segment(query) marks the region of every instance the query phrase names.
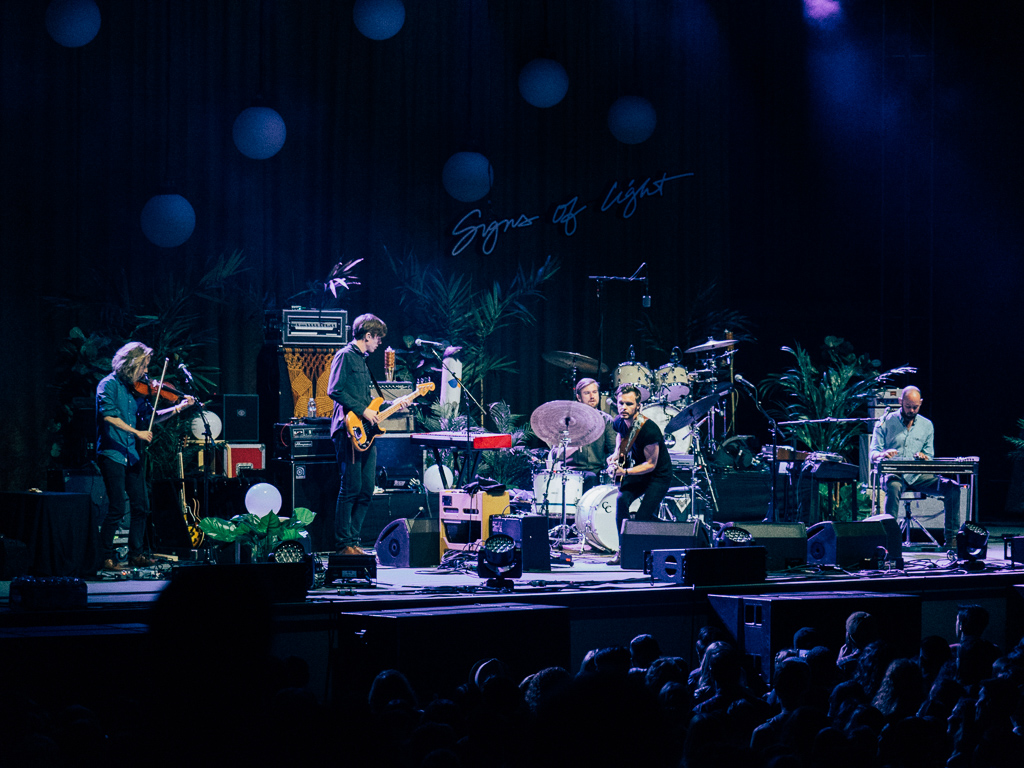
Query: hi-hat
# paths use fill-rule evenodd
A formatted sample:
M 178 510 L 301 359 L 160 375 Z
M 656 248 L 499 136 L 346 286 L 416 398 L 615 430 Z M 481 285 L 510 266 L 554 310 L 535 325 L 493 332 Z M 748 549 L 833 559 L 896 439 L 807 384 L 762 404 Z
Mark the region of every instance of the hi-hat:
M 686 353 L 696 353 L 715 350 L 725 347 L 731 346 L 737 343 L 736 340 L 714 340 L 713 338 L 709 337 L 708 341 L 685 350 Z
M 563 437 L 568 437 L 568 445 L 572 447 L 582 447 L 595 441 L 603 433 L 605 426 L 605 419 L 599 410 L 577 401 L 555 400 L 541 405 L 535 409 L 530 418 L 530 424 L 535 434 L 551 447 L 562 444 Z
M 569 369 L 574 369 L 581 372 L 588 373 L 596 373 L 598 370 L 598 361 L 594 358 L 579 353 L 560 351 L 549 352 L 543 353 L 542 358 L 547 362 L 556 366 Z M 601 363 L 601 373 L 607 373 L 609 369 L 607 364 Z

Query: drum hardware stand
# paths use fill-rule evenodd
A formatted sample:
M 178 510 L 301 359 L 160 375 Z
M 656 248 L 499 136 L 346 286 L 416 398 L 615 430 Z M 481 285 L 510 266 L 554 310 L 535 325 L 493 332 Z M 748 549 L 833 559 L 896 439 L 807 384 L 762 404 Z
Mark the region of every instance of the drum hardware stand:
M 691 506 L 690 515 L 691 519 L 699 522 L 708 535 L 709 541 L 713 541 L 713 523 L 719 516 L 719 506 L 713 480 L 708 470 L 708 463 L 700 437 L 699 428 L 704 421 L 713 421 L 715 408 L 712 408 L 708 415 L 692 426 L 694 462 L 691 490 Z M 697 489 L 702 475 L 707 484 L 708 496 L 710 501 L 711 519 L 707 520 L 704 516 L 696 514 Z

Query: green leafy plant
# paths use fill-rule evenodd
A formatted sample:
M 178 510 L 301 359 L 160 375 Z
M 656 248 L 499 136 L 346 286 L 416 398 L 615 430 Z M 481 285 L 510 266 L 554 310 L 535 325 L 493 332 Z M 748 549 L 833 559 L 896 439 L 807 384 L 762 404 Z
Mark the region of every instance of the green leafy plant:
M 1024 417 L 1016 422 L 1021 430 L 1020 436 L 1003 436 L 1013 447 L 1013 449 L 1009 454 L 1011 458 L 1018 459 L 1024 459 Z
M 896 376 L 916 372 L 915 368 L 906 366 L 880 371 L 880 361 L 855 353 L 850 343 L 839 337 L 825 337 L 821 352 L 822 364 L 815 364 L 809 352 L 799 345 L 781 348 L 795 359 L 796 366 L 781 373 L 770 375 L 759 385 L 763 395 L 772 400 L 774 414 L 779 421 L 818 421 L 814 423 L 787 425 L 782 431 L 811 451 L 844 454 L 856 437 L 869 429 L 868 422 L 860 420 L 844 421 L 866 417 L 868 400 L 890 385 Z
M 516 373 L 515 361 L 492 351 L 491 340 L 497 331 L 516 324 L 533 325 L 537 319 L 527 304 L 543 298 L 541 287 L 557 273 L 560 264 L 549 256 L 537 270 L 520 267 L 506 286 L 496 281 L 488 289 L 476 290 L 471 276 L 465 273 L 445 274 L 438 265 L 423 263 L 414 253 L 400 259 L 386 252 L 392 269 L 397 278 L 396 286 L 400 305 L 408 320 L 406 327 L 417 335 L 440 339 L 461 348 L 459 358 L 463 363 L 463 383 L 469 389 L 476 389 L 477 399 L 483 402 L 486 376 L 496 373 Z M 410 352 L 404 355 L 405 370 L 412 372 L 423 367 L 423 360 L 409 360 Z M 406 338 L 407 346 L 411 346 L 413 335 Z
M 282 518 L 272 512 L 262 516 L 247 513 L 238 515 L 228 520 L 216 517 L 206 517 L 199 521 L 199 526 L 207 536 L 213 540 L 224 543 L 233 543 L 238 542 L 252 547 L 254 559 L 265 559 L 280 542 L 299 539 L 303 530 L 312 522 L 316 514 L 307 508 L 299 507 L 294 510 L 291 518 Z
M 512 488 L 524 489 L 532 486 L 532 472 L 531 461 L 532 455 L 526 445 L 532 431 L 525 416 L 513 414 L 507 403 L 500 401 L 489 405 L 489 415 L 496 432 L 511 434 L 511 448 L 507 450 L 485 452 L 481 474 Z

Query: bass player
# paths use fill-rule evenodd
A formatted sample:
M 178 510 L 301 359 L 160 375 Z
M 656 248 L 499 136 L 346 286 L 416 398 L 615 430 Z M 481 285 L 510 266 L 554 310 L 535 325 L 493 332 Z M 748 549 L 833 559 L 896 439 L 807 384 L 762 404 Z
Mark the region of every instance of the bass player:
M 375 485 L 376 461 L 376 446 L 372 443 L 364 450 L 358 450 L 346 430 L 346 414 L 351 412 L 359 416 L 367 426 L 376 426 L 379 421 L 379 412 L 372 408 L 371 377 L 366 358 L 376 350 L 387 333 L 387 327 L 381 319 L 371 314 L 364 314 L 354 319 L 352 327 L 353 339 L 333 356 L 327 393 L 336 404 L 332 415 L 331 436 L 334 443 L 340 478 L 340 487 L 336 505 L 334 531 L 334 549 L 344 555 L 367 554 L 359 546 L 362 525 L 371 503 Z
M 667 494 L 672 480 L 672 464 L 661 430 L 655 422 L 639 413 L 640 393 L 636 386 L 628 383 L 617 388 L 616 399 L 618 416 L 612 425 L 617 435 L 615 452 L 608 459 L 609 472 L 620 486 L 616 501 L 616 526 L 621 534 L 624 519 L 629 519 L 629 508 L 635 499 L 643 497 L 636 515 L 637 520 L 656 521 L 661 503 Z M 621 548 L 607 565 L 621 565 Z

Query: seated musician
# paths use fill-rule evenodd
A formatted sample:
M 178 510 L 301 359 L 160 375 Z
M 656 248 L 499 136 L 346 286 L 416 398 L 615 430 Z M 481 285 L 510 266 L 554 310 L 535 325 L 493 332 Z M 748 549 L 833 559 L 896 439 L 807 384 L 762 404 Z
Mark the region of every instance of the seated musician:
M 575 386 L 576 400 L 598 410 L 605 422 L 604 433 L 593 442 L 581 448 L 570 447 L 567 451 L 566 468 L 572 471 L 580 471 L 583 476 L 583 492 L 601 483 L 602 475 L 607 472 L 607 459 L 615 452 L 616 434 L 612 426 L 612 417 L 599 409 L 599 385 L 593 378 L 583 378 Z M 550 462 L 562 461 L 562 449 L 557 445 L 550 450 Z
M 874 428 L 870 448 L 870 458 L 873 465 L 884 459 L 917 460 L 927 461 L 934 457 L 934 427 L 930 420 L 918 413 L 923 399 L 920 390 L 914 386 L 907 386 L 900 393 L 900 409 L 883 417 Z M 945 509 L 944 542 L 947 548 L 955 547 L 955 535 L 959 527 L 959 484 L 954 481 L 931 474 L 888 474 L 883 480 L 886 492 L 885 512 L 898 519 L 901 494 L 906 491 L 917 492 L 932 496 L 943 496 Z

